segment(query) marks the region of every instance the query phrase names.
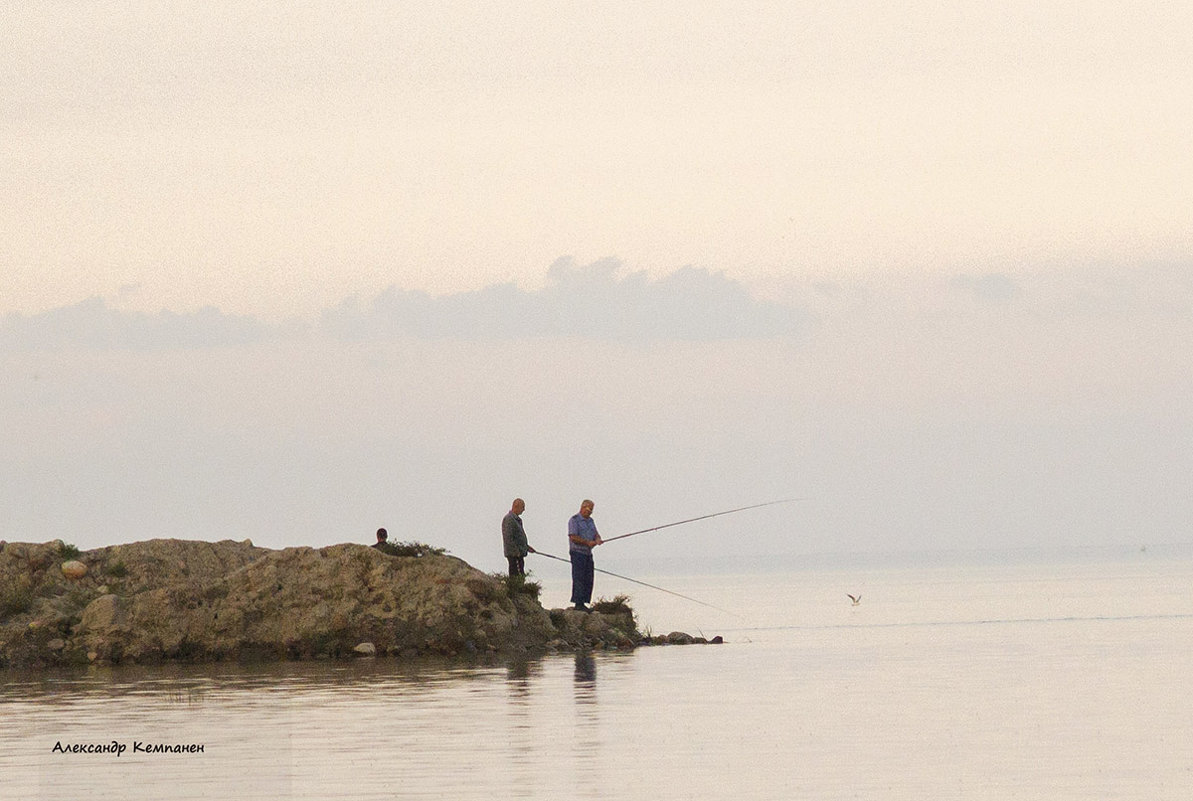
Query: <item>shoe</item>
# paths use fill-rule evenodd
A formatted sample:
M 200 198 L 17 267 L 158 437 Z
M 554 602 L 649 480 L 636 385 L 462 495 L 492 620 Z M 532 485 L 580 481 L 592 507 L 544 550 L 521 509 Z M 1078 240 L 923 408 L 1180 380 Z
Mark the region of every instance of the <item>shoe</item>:
M 579 611 L 589 613 L 592 611 L 591 608 L 582 603 L 577 603 L 574 607 L 574 611 Z

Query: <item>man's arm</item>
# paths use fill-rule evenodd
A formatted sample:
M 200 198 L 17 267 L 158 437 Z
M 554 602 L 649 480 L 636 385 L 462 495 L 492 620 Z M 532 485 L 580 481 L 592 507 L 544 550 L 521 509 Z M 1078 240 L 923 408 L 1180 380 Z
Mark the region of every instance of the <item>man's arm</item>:
M 602 542 L 599 536 L 596 532 L 595 525 L 593 527 L 593 531 L 595 536 L 595 540 L 589 540 L 579 534 L 579 523 L 573 518 L 569 520 L 569 541 L 587 547 L 591 549 Z

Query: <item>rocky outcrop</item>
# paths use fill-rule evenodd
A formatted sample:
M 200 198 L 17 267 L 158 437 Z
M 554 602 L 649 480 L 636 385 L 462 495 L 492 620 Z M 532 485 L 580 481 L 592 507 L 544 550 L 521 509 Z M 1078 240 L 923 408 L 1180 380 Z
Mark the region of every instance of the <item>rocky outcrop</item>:
M 630 648 L 644 642 L 625 603 L 607 603 L 603 613 L 543 609 L 532 586 L 516 586 L 447 555 L 391 556 L 358 544 L 276 550 L 254 547 L 251 542 L 154 540 L 79 552 L 61 543 L 0 543 L 0 666 L 245 659 L 297 659 L 503 652 L 596 648 Z

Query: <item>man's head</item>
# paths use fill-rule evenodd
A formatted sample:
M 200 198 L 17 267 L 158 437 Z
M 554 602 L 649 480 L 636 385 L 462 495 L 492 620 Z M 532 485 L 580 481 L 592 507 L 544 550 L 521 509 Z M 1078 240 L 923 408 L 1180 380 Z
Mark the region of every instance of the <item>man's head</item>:
M 388 538 L 388 534 L 386 528 L 379 528 L 376 533 L 378 543 L 379 542 L 386 542 Z
M 586 499 L 582 501 L 579 512 L 581 516 L 586 518 L 590 516 L 594 508 L 594 503 L 590 500 Z
M 515 498 L 512 503 L 511 510 L 515 515 L 521 515 L 525 509 L 525 502 L 520 498 Z

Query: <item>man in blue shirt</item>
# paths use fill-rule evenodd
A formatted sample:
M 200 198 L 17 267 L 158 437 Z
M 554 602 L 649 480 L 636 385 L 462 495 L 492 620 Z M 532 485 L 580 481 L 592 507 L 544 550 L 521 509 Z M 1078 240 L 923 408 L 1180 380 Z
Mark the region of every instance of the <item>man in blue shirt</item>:
M 592 549 L 603 542 L 591 517 L 594 506 L 593 501 L 587 499 L 582 502 L 579 512 L 570 518 L 568 525 L 569 552 L 572 569 L 572 593 L 571 600 L 576 610 L 588 612 L 592 610 L 586 605 L 591 601 L 594 581 L 594 565 Z

